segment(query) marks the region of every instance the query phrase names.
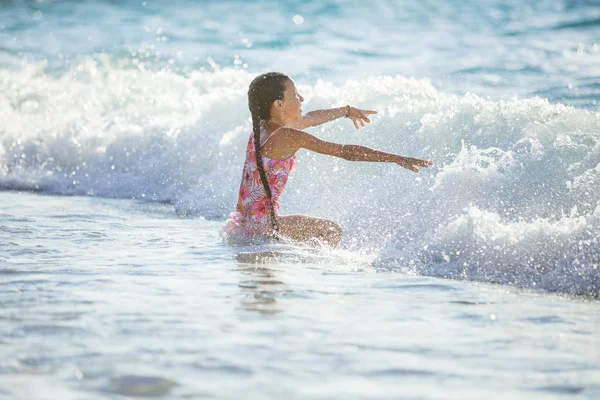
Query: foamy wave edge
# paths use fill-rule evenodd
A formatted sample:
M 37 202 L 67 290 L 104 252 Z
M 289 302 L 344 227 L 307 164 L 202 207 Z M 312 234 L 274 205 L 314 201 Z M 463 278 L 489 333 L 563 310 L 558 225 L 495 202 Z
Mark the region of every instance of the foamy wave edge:
M 282 213 L 302 213 L 336 219 L 344 224 L 347 248 L 372 248 L 379 254 L 376 266 L 458 279 L 469 279 L 594 296 L 600 291 L 598 203 L 600 199 L 600 114 L 558 104 L 539 98 L 492 101 L 473 94 L 457 95 L 438 92 L 431 82 L 398 76 L 376 76 L 361 80 L 348 80 L 341 86 L 322 80 L 309 85 L 298 83 L 310 109 L 347 104 L 379 110 L 370 127 L 356 134 L 345 120 L 314 129 L 315 134 L 331 141 L 360 143 L 390 151 L 434 160 L 436 166 L 416 176 L 391 165 L 355 164 L 308 153 L 298 154 L 298 169 L 282 199 Z M 57 194 L 131 198 L 171 202 L 182 212 L 211 217 L 225 217 L 235 205 L 245 144 L 250 130 L 245 94 L 252 75 L 242 70 L 193 71 L 184 75 L 167 70 L 149 70 L 132 65 L 123 66 L 108 56 L 85 58 L 61 75 L 48 72 L 45 65 L 23 63 L 18 69 L 0 69 L 0 188 L 34 190 Z

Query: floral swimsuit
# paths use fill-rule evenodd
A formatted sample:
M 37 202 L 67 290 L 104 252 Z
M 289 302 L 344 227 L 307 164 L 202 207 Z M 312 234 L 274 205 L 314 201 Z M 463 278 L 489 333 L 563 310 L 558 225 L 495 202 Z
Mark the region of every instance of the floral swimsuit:
M 246 149 L 246 159 L 244 164 L 239 194 L 239 198 L 235 212 L 231 213 L 223 228 L 224 233 L 231 239 L 252 239 L 264 237 L 271 225 L 270 208 L 270 201 L 265 192 L 259 173 L 256 161 L 253 134 L 251 134 Z M 275 215 L 278 215 L 279 204 L 278 199 L 286 184 L 290 172 L 294 170 L 296 155 L 284 160 L 273 160 L 262 156 L 265 173 L 271 190 Z M 272 137 L 277 131 L 271 133 Z

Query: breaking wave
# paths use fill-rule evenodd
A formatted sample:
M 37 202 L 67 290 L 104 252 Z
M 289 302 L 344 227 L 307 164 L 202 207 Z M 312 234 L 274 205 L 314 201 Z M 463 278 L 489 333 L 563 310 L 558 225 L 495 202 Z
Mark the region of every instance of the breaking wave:
M 327 81 L 298 85 L 307 102 L 305 110 L 348 104 L 380 111 L 369 127 L 356 133 L 348 121 L 339 121 L 314 129 L 314 133 L 328 140 L 364 144 L 388 151 L 434 160 L 435 166 L 416 175 L 393 165 L 352 163 L 305 152 L 298 155 L 298 168 L 281 200 L 283 213 L 302 213 L 337 219 L 346 228 L 345 245 L 350 248 L 371 249 L 378 254 L 376 266 L 430 275 L 501 283 L 595 296 L 600 293 L 600 246 L 600 113 L 551 103 L 541 98 L 491 101 L 469 93 L 461 96 L 440 92 L 428 81 L 395 76 L 374 76 L 358 81 L 349 80 L 339 87 Z M 117 60 L 107 55 L 84 58 L 64 73 L 54 73 L 44 64 L 23 63 L 18 68 L 0 69 L 0 187 L 66 195 L 84 195 L 141 199 L 173 203 L 181 213 L 214 218 L 224 217 L 235 205 L 246 141 L 251 129 L 246 101 L 246 89 L 253 76 L 243 70 L 221 69 L 178 73 L 165 69 L 148 69 L 133 60 Z

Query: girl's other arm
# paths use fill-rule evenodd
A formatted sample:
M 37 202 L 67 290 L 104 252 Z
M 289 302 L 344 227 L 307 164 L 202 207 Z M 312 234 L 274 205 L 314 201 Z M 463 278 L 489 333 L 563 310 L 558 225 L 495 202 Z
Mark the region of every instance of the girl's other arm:
M 369 123 L 371 122 L 367 115 L 377 114 L 377 111 L 367 110 L 362 110 L 348 106 L 343 107 L 312 111 L 306 114 L 301 118 L 295 121 L 288 123 L 287 127 L 294 129 L 302 130 L 306 128 L 317 126 L 343 117 L 348 117 L 352 120 L 356 129 L 359 129 L 359 124 L 364 127 L 366 122 Z

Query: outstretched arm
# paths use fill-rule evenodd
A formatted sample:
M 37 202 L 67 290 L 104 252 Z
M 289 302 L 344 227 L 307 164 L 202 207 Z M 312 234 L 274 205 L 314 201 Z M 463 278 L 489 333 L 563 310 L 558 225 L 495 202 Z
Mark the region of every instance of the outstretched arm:
M 352 120 L 356 129 L 359 129 L 359 124 L 364 127 L 366 122 L 370 122 L 368 115 L 376 114 L 376 111 L 368 110 L 361 110 L 348 105 L 343 107 L 312 111 L 306 114 L 299 119 L 288 123 L 287 127 L 294 129 L 302 130 L 306 128 L 317 126 L 343 117 L 348 117 Z
M 401 166 L 414 172 L 419 172 L 418 166 L 425 167 L 432 165 L 431 161 L 423 160 L 414 158 L 404 157 L 398 155 L 377 150 L 365 146 L 357 145 L 346 145 L 325 141 L 305 132 L 287 128 L 284 128 L 274 139 L 271 144 L 274 147 L 281 149 L 281 157 L 288 157 L 296 153 L 298 149 L 302 148 L 322 154 L 338 157 L 351 161 L 382 162 L 393 162 Z

